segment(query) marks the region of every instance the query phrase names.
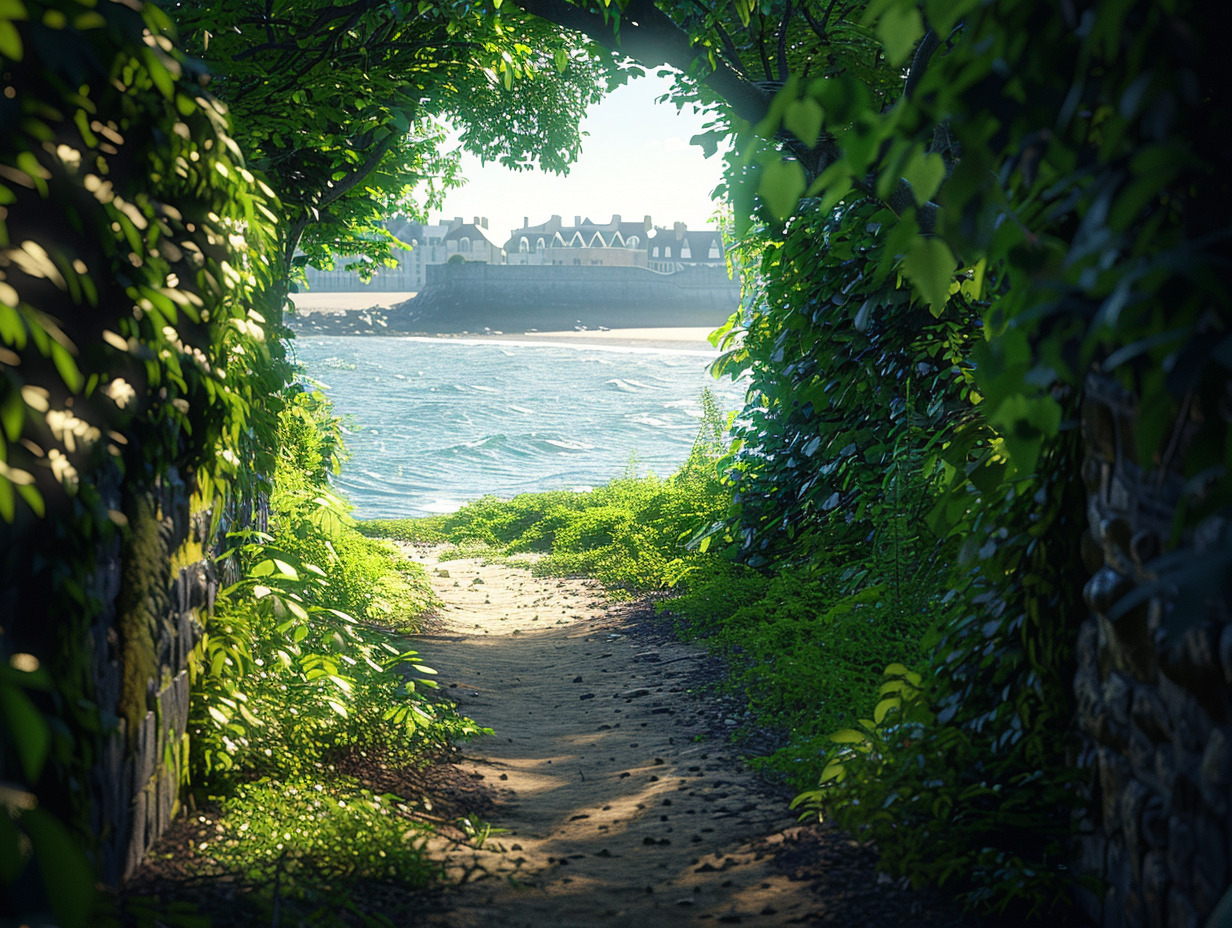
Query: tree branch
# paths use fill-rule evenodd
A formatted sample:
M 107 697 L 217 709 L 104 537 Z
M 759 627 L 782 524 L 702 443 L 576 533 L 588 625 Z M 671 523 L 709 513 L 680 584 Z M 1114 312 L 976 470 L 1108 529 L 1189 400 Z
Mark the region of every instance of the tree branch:
M 585 35 L 603 47 L 630 57 L 649 67 L 668 65 L 684 72 L 696 74 L 699 61 L 702 69 L 710 69 L 707 53 L 702 47 L 694 45 L 687 34 L 649 0 L 633 0 L 619 18 L 619 36 L 615 31 L 613 22 L 604 22 L 602 16 L 574 5 L 566 0 L 510 0 L 519 8 L 528 13 Z M 765 116 L 772 96 L 755 85 L 724 60 L 719 60 L 714 68 L 697 78 L 728 104 L 739 118 L 755 124 Z
M 778 80 L 786 82 L 789 74 L 787 55 L 787 36 L 789 24 L 793 13 L 793 5 L 792 0 L 787 0 L 784 13 L 779 28 L 777 54 Z
M 909 99 L 914 93 L 926 70 L 932 56 L 940 45 L 940 41 L 935 31 L 930 27 L 925 34 L 915 52 L 905 83 L 903 97 Z
M 386 138 L 373 148 L 361 165 L 345 179 L 334 184 L 320 194 L 319 206 L 324 207 L 335 202 L 359 184 L 376 168 L 398 139 L 398 133 L 390 131 Z

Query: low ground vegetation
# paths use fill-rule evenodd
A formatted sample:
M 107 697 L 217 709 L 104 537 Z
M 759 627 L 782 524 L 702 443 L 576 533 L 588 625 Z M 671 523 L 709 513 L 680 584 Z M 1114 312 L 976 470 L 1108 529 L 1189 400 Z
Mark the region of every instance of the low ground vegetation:
M 251 917 L 265 924 L 278 911 L 316 919 L 355 915 L 355 887 L 369 881 L 392 881 L 409 888 L 428 886 L 440 873 L 422 847 L 430 827 L 410 797 L 376 793 L 352 773 L 378 763 L 385 769 L 422 768 L 455 740 L 479 733 L 448 701 L 433 698 L 432 672 L 405 643 L 435 599 L 423 570 L 400 555 L 395 546 L 358 533 L 346 502 L 328 487 L 343 454 L 338 423 L 321 393 L 296 391 L 288 397 L 279 422 L 279 454 L 272 483 L 267 530 L 232 533 L 233 546 L 219 558 L 222 573 L 237 578 L 221 592 L 196 656 L 189 727 L 193 794 L 212 829 L 190 858 L 196 878 L 237 880 Z

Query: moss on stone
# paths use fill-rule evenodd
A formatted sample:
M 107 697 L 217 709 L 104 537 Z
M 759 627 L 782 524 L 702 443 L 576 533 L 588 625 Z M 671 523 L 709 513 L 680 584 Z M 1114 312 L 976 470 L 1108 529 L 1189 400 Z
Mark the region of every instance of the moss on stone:
M 134 499 L 128 508 L 129 529 L 122 551 L 121 586 L 117 604 L 117 626 L 119 630 L 122 679 L 117 715 L 127 721 L 127 734 L 130 745 L 136 741 L 142 720 L 149 708 L 148 692 L 150 683 L 157 675 L 156 631 L 160 613 L 166 605 L 168 586 L 168 562 L 156 507 L 146 495 Z

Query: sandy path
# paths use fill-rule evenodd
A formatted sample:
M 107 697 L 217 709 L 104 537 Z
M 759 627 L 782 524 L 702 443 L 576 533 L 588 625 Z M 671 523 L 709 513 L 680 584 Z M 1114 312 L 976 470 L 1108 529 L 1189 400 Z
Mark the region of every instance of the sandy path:
M 687 678 L 703 652 L 680 643 L 648 641 L 625 607 L 606 605 L 592 582 L 534 578 L 522 570 L 470 560 L 438 561 L 435 553 L 421 551 L 413 556 L 427 567 L 446 606 L 440 626 L 416 644 L 464 713 L 497 733 L 466 746 L 462 768 L 494 790 L 495 810 L 487 818 L 508 832 L 488 838 L 480 849 L 441 845 L 458 886 L 445 901 L 448 910 L 424 914 L 423 924 L 464 928 L 471 926 L 570 928 L 600 924 L 643 928 L 736 922 L 761 926 L 798 924 L 815 904 L 809 883 L 792 880 L 774 867 L 774 847 L 792 839 L 794 820 L 783 799 L 742 766 L 723 740 L 708 736 L 701 702 L 686 692 Z

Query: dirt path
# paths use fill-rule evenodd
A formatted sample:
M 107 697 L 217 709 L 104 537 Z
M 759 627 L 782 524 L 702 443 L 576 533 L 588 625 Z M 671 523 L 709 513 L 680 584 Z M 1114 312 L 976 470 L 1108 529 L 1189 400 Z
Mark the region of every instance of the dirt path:
M 704 652 L 654 634 L 642 608 L 607 604 L 591 582 L 533 578 L 527 571 L 473 560 L 440 561 L 436 552 L 422 550 L 411 555 L 427 568 L 445 605 L 440 624 L 416 645 L 465 714 L 497 733 L 466 746 L 461 769 L 490 789 L 494 807 L 485 817 L 504 832 L 489 837 L 479 849 L 438 842 L 454 883 L 438 911 L 423 913 L 421 924 L 454 928 L 588 928 L 597 924 L 643 928 L 738 923 L 759 926 L 842 923 L 859 925 L 956 924 L 953 913 L 924 918 L 919 900 L 873 873 L 871 851 L 825 829 L 799 827 L 784 798 L 741 764 L 727 740 L 713 735 L 713 708 L 686 690 Z M 818 892 L 817 869 L 831 859 L 832 893 Z

